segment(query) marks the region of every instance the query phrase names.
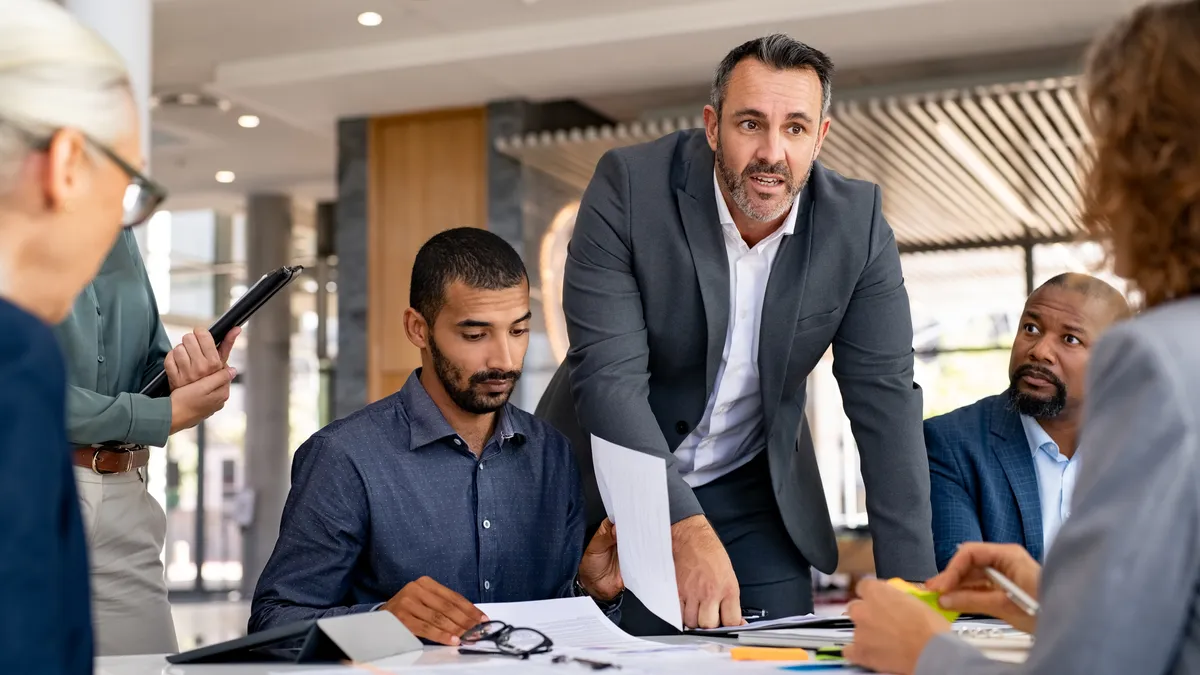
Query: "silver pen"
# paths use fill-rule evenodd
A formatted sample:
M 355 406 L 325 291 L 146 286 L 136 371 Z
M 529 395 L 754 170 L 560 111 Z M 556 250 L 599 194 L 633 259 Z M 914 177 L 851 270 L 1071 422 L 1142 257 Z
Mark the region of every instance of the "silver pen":
M 992 567 L 988 566 L 983 569 L 989 579 L 1003 590 L 1008 598 L 1029 616 L 1036 617 L 1040 610 L 1040 604 L 1008 578 Z

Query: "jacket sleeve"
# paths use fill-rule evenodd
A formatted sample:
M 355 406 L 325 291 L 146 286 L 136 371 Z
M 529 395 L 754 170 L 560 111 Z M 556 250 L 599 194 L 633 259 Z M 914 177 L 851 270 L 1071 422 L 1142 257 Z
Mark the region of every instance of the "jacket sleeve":
M 924 435 L 929 465 L 933 534 L 936 562 L 939 571 L 943 569 L 954 555 L 959 545 L 965 542 L 982 540 L 981 525 L 972 498 L 962 474 L 958 449 L 949 444 L 939 430 L 937 420 L 927 420 L 924 425 Z
M 911 314 L 894 234 L 882 216 L 879 187 L 875 187 L 875 202 L 867 260 L 833 341 L 834 371 L 860 455 L 877 573 L 882 577 L 898 577 L 924 581 L 935 572 L 931 523 L 930 478 L 922 431 L 922 394 L 913 380 L 914 359 Z
M 591 433 L 610 442 L 663 458 L 667 467 L 670 512 L 672 523 L 703 512 L 691 489 L 684 480 L 649 403 L 649 348 L 641 292 L 634 273 L 631 237 L 629 173 L 620 155 L 611 151 L 602 157 L 580 205 L 568 253 L 564 278 L 563 305 L 571 346 L 567 356 L 571 367 L 571 387 L 580 424 Z

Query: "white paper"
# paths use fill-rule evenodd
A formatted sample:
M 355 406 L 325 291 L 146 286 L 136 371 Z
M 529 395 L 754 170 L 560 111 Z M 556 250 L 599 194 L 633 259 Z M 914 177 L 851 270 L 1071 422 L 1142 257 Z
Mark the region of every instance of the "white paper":
M 670 516 L 665 461 L 661 458 L 620 446 L 591 435 L 591 443 L 597 484 L 609 519 L 616 525 L 618 552 L 622 576 L 626 586 L 648 609 L 678 630 L 682 630 L 682 619 L 671 543 Z
M 517 628 L 534 628 L 553 640 L 555 652 L 562 648 L 593 649 L 635 648 L 647 646 L 648 642 L 625 633 L 603 614 L 592 599 L 584 597 L 513 603 L 484 603 L 476 606 L 491 620 L 503 622 Z

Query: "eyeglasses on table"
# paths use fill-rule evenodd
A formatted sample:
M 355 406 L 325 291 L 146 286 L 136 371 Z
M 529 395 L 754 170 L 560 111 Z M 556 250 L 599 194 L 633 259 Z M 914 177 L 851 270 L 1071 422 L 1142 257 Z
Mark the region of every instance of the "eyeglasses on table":
M 460 637 L 461 645 L 458 652 L 466 654 L 498 654 L 525 659 L 532 655 L 545 653 L 551 650 L 553 643 L 551 639 L 536 629 L 515 627 L 500 621 L 489 621 L 476 625 Z M 480 647 L 481 643 L 491 643 L 495 648 Z

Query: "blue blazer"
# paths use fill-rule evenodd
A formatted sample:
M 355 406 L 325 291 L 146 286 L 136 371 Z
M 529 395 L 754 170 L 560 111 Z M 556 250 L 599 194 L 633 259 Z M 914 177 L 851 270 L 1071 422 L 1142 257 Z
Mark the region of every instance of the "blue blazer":
M 0 298 L 0 513 L 5 514 L 0 530 L 0 668 L 0 673 L 28 675 L 91 675 L 93 668 L 93 649 L 86 547 L 65 423 L 66 374 L 62 356 L 52 330 L 35 317 Z
M 925 421 L 924 431 L 930 469 L 933 536 L 938 570 L 944 569 L 960 543 L 970 541 L 1022 544 L 1037 561 L 1043 558 L 1043 536 L 1039 490 L 1033 456 L 1018 414 L 1007 407 L 1007 394 L 986 398 L 946 414 Z

